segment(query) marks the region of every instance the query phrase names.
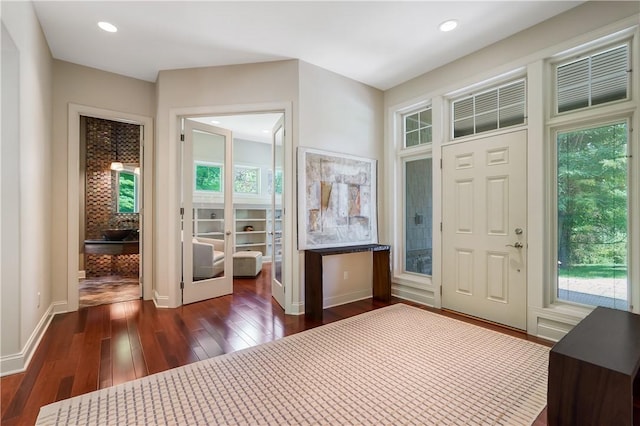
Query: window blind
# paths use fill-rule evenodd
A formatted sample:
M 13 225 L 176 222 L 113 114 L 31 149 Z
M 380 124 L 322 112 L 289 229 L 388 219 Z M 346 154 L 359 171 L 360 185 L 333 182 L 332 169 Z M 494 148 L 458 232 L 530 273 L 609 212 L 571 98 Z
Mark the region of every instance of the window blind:
M 474 95 L 452 101 L 453 131 L 454 138 L 495 130 L 525 123 L 526 87 L 524 80 L 518 80 Z
M 566 63 L 558 64 L 556 68 L 556 98 L 557 112 L 560 113 L 593 106 L 627 98 L 629 90 L 630 79 L 629 64 L 629 45 L 625 44 L 610 49 L 598 52 L 583 58 Z

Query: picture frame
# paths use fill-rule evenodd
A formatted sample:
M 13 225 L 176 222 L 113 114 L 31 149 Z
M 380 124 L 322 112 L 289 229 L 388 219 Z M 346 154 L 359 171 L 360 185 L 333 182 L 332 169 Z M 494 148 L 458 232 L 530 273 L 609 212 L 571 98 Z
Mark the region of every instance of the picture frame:
M 377 220 L 377 160 L 299 146 L 297 164 L 298 174 L 298 245 L 300 250 L 322 248 L 374 244 L 378 243 Z

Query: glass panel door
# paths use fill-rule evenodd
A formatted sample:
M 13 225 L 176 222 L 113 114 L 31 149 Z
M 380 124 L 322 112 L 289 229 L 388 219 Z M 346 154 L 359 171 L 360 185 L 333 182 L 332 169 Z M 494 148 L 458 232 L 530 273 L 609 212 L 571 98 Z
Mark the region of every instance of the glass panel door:
M 182 199 L 184 211 L 182 232 L 183 264 L 183 303 L 190 303 L 232 293 L 232 239 L 231 228 L 233 224 L 232 201 L 231 132 L 226 130 L 185 119 L 185 139 L 183 147 Z
M 627 310 L 629 305 L 628 278 L 628 207 L 629 193 L 628 170 L 628 126 L 627 121 L 557 133 L 557 299 L 586 304 Z
M 273 162 L 271 191 L 272 189 L 272 199 L 270 229 L 269 236 L 271 240 L 272 254 L 272 296 L 284 309 L 285 305 L 285 293 L 283 279 L 284 265 L 284 243 L 285 239 L 284 228 L 284 187 L 283 182 L 284 155 L 285 151 L 284 140 L 284 121 L 282 117 L 273 129 L 273 141 L 272 152 Z

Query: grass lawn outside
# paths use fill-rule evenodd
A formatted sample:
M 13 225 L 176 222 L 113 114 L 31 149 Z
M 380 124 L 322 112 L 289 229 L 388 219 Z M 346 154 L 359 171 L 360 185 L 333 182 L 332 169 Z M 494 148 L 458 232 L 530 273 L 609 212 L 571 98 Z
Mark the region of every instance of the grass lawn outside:
M 620 279 L 626 279 L 627 275 L 627 269 L 626 265 L 604 264 L 582 264 L 578 265 L 573 265 L 566 267 L 560 267 L 558 270 L 560 277 L 567 278 L 580 278 L 593 279 L 597 278 Z

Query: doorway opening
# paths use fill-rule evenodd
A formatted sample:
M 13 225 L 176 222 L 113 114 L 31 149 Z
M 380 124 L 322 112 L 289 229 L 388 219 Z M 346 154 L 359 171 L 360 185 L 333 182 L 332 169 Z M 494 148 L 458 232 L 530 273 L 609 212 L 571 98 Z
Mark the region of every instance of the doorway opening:
M 137 299 L 141 297 L 141 226 L 140 209 L 142 205 L 142 164 L 141 157 L 142 129 L 141 125 L 85 116 L 80 116 L 80 209 L 79 232 L 80 262 L 78 288 L 79 308 Z
M 211 116 L 185 117 L 183 121 L 184 143 L 182 147 L 182 198 L 183 304 L 233 293 L 233 280 L 259 277 L 268 273 L 274 299 L 284 308 L 283 260 L 284 244 L 283 226 L 284 220 L 284 111 Z

